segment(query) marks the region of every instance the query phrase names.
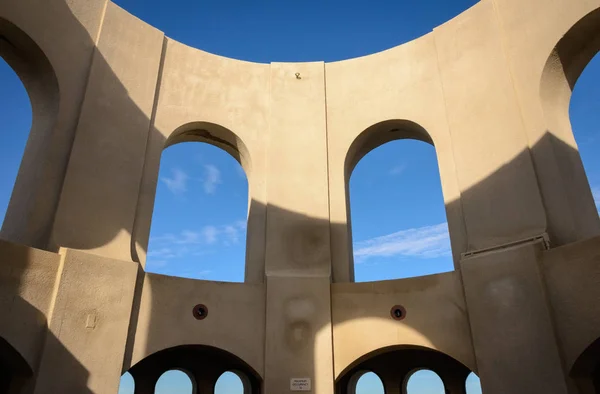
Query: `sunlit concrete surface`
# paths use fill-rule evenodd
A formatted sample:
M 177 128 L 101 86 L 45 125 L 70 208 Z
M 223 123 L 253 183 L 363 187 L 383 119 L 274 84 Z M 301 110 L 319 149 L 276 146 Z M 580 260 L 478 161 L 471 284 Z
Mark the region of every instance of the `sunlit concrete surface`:
M 354 394 L 357 382 L 367 371 L 378 375 L 387 394 L 403 393 L 415 370 L 428 369 L 438 374 L 448 394 L 464 394 L 467 376 L 477 372 L 485 394 L 600 394 L 600 223 L 571 129 L 568 113 L 571 90 L 585 66 L 600 49 L 600 0 L 484 0 L 421 38 L 377 54 L 338 62 L 258 64 L 221 57 L 180 44 L 107 0 L 5 0 L 0 3 L 0 54 L 21 78 L 32 102 L 33 125 L 2 230 L 0 245 L 0 393 L 116 393 L 122 373 L 130 371 L 137 394 L 153 393 L 160 376 L 171 369 L 187 374 L 198 393 L 211 393 L 223 372 L 236 373 L 248 393 L 282 394 L 299 387 L 320 394 Z M 406 137 L 435 145 L 456 271 L 424 277 L 354 284 L 348 197 L 348 179 L 359 160 L 381 144 Z M 223 283 L 147 274 L 144 269 L 161 153 L 166 146 L 187 141 L 203 141 L 224 149 L 240 162 L 248 177 L 249 201 L 245 283 Z

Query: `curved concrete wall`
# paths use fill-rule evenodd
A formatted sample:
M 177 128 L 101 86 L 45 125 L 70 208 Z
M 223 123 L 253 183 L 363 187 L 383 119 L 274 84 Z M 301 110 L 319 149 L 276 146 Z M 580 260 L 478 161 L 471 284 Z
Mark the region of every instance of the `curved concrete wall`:
M 245 362 L 261 377 L 264 393 L 288 393 L 291 378 L 311 378 L 313 393 L 332 393 L 348 367 L 356 368 L 378 350 L 404 345 L 439 351 L 480 374 L 485 393 L 577 393 L 577 383 L 568 375 L 579 356 L 597 336 L 598 304 L 585 301 L 597 298 L 597 247 L 600 224 L 568 121 L 569 92 L 583 67 L 600 47 L 598 0 L 485 0 L 421 38 L 377 54 L 339 62 L 257 64 L 220 57 L 177 43 L 112 3 L 104 0 L 10 0 L 0 3 L 0 52 L 21 76 L 33 102 L 34 124 L 2 231 L 2 277 L 0 334 L 20 353 L 34 371 L 33 392 L 115 392 L 121 372 L 154 354 L 188 344 L 224 349 Z M 354 285 L 347 184 L 354 164 L 367 152 L 385 141 L 413 137 L 434 144 L 437 154 L 456 271 L 428 277 Z M 250 181 L 245 284 L 223 284 L 145 274 L 143 270 L 162 150 L 173 143 L 202 140 L 222 148 L 241 162 Z M 209 318 L 195 321 L 191 308 L 200 302 L 209 306 Z M 392 320 L 388 310 L 398 303 L 406 307 L 407 317 L 400 322 Z M 140 387 L 152 386 L 138 375 Z

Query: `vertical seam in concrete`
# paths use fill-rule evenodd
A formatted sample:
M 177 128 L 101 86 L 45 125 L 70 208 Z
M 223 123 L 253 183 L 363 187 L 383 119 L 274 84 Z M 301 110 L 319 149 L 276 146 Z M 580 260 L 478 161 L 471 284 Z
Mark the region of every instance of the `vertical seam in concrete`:
M 332 239 L 331 207 L 331 184 L 329 162 L 329 144 L 328 133 L 327 88 L 326 69 L 325 62 L 323 62 L 323 80 L 324 102 L 325 128 L 325 137 L 326 163 L 327 185 L 327 197 L 328 213 L 329 241 L 329 260 L 330 282 L 332 282 L 334 278 L 333 256 Z
M 323 76 L 324 98 L 325 122 L 326 161 L 327 181 L 328 212 L 329 224 L 329 248 L 330 260 L 329 293 L 330 297 L 329 302 L 329 323 L 330 329 L 329 329 L 331 345 L 331 354 L 332 360 L 331 367 L 332 371 L 333 389 L 335 392 L 335 353 L 333 333 L 333 302 L 332 285 L 334 277 L 333 258 L 332 235 L 331 208 L 331 183 L 329 167 L 329 149 L 328 126 L 327 86 L 326 69 L 326 63 L 323 61 Z
M 55 311 L 58 294 L 62 280 L 64 269 L 65 261 L 67 250 L 63 249 L 59 254 L 59 264 L 55 279 L 54 285 L 52 291 L 50 303 L 48 310 L 46 332 L 42 340 L 40 356 L 37 359 L 37 364 L 35 367 L 36 374 L 39 373 L 42 362 L 43 356 L 46 350 L 46 347 L 48 336 L 52 334 L 51 326 L 54 318 Z
M 440 85 L 444 102 L 444 109 L 449 138 L 450 145 L 453 160 L 454 170 L 454 177 L 456 181 L 459 195 L 459 202 L 462 218 L 461 222 L 466 238 L 466 246 L 468 250 L 469 241 L 468 230 L 466 224 L 466 220 L 464 214 L 464 208 L 462 198 L 462 192 L 459 180 L 458 179 L 458 171 L 456 167 L 456 159 L 453 144 L 452 132 L 448 115 L 448 109 L 446 103 L 446 94 L 443 81 L 439 58 L 439 53 L 437 43 L 434 31 L 433 40 L 436 56 L 436 63 Z M 465 316 L 466 314 L 469 330 L 469 336 L 471 340 L 471 347 L 474 361 L 479 373 L 478 360 L 477 362 L 476 350 L 474 342 L 473 333 L 464 283 L 464 279 L 462 273 L 461 257 L 458 262 L 458 270 L 455 265 L 455 271 L 457 271 L 460 279 L 461 291 L 465 305 Z
M 552 333 L 557 345 L 557 350 L 565 379 L 569 377 L 569 371 L 566 360 L 566 355 L 564 351 L 564 347 L 558 332 L 556 325 L 556 321 L 557 321 L 555 312 L 549 298 L 549 294 L 546 277 L 544 270 L 544 255 L 548 252 L 542 250 L 536 262 L 536 266 L 541 282 L 541 288 L 547 310 L 549 316 Z
M 85 76 L 85 80 L 79 101 L 75 106 L 78 110 L 74 115 L 75 121 L 67 143 L 68 145 L 64 167 L 61 172 L 61 177 L 59 181 L 59 186 L 50 221 L 49 228 L 47 229 L 46 242 L 47 249 L 52 250 L 57 249 L 61 246 L 56 244 L 54 237 L 54 228 L 64 190 L 66 179 L 68 175 L 70 162 L 78 130 L 89 85 L 93 66 L 95 60 L 98 52 L 98 46 L 106 15 L 108 4 L 110 0 L 106 0 L 101 14 L 99 27 L 94 41 L 94 45 L 87 68 L 87 72 Z
M 545 204 L 537 168 L 531 151 L 532 147 L 532 144 L 528 133 L 522 106 L 522 100 L 516 85 L 510 60 L 507 49 L 507 45 L 505 37 L 505 29 L 502 18 L 498 9 L 497 0 L 491 0 L 495 18 L 498 24 L 500 43 L 502 49 L 502 53 L 506 66 L 515 98 L 515 102 L 518 108 L 522 129 L 527 145 L 527 152 L 530 158 L 535 177 L 539 197 L 543 208 L 546 231 L 548 231 L 548 212 Z M 554 153 L 554 146 L 551 147 Z
M 132 225 L 132 234 L 130 242 L 130 252 L 132 260 L 141 264 L 136 248 L 136 237 L 138 233 L 137 228 L 139 221 L 139 216 L 141 195 L 144 183 L 147 166 L 148 151 L 150 144 L 150 140 L 155 121 L 162 81 L 162 77 L 166 55 L 167 42 L 167 38 L 163 33 L 163 40 L 157 75 L 155 90 L 151 115 L 149 123 L 145 149 L 144 160 L 138 190 L 138 195 L 134 219 Z
M 515 97 L 516 103 L 518 107 L 521 122 L 527 143 L 529 155 L 534 173 L 540 199 L 544 213 L 544 217 L 546 224 L 546 231 L 548 231 L 548 212 L 545 204 L 536 164 L 531 151 L 532 146 L 529 137 L 522 107 L 522 100 L 516 85 L 510 60 L 506 46 L 506 41 L 504 35 L 505 30 L 502 18 L 498 9 L 497 0 L 492 0 L 494 15 L 497 21 L 499 29 L 500 41 L 509 76 Z M 536 265 L 542 282 L 542 292 L 549 316 L 553 336 L 557 344 L 561 344 L 555 324 L 555 318 L 552 307 L 548 298 L 548 294 L 545 281 L 545 277 L 538 261 Z M 557 350 L 561 365 L 564 374 L 568 375 L 565 356 L 561 346 L 557 346 Z M 554 154 L 554 145 L 551 146 Z M 540 254 L 540 260 L 544 257 Z M 570 204 L 568 208 L 570 211 Z
M 48 321 L 48 329 L 51 325 L 54 317 L 54 313 L 59 290 L 62 280 L 63 275 L 66 256 L 67 250 L 63 249 L 59 254 L 60 257 L 59 264 L 53 289 L 51 299 L 47 321 Z
M 439 58 L 439 53 L 435 35 L 437 34 L 434 29 L 434 33 L 432 37 L 436 56 L 436 65 L 442 96 L 444 103 L 444 114 L 449 137 L 450 146 L 453 162 L 454 178 L 456 182 L 457 190 L 459 195 L 458 198 L 460 209 L 461 219 L 462 217 L 461 224 L 466 238 L 464 247 L 465 246 L 468 251 L 469 245 L 469 237 L 468 228 L 466 224 L 465 211 L 462 199 L 462 190 L 460 182 L 458 178 L 458 171 L 456 163 L 456 157 L 454 149 L 454 144 L 452 136 L 452 128 L 450 127 L 450 123 L 446 101 L 446 95 Z M 436 151 L 436 158 L 439 167 L 439 160 L 437 157 L 437 149 Z M 441 180 L 441 172 L 440 174 L 440 182 Z M 460 258 L 459 260 L 459 266 L 460 264 Z
M 99 41 L 104 23 L 107 8 L 110 0 L 105 0 L 104 5 L 101 15 L 100 22 L 96 36 L 94 42 L 95 45 L 97 45 Z

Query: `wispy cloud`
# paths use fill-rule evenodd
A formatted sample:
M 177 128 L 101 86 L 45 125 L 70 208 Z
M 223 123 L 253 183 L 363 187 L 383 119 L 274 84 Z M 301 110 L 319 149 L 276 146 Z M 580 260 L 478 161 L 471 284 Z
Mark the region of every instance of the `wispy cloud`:
M 207 248 L 237 244 L 242 241 L 245 234 L 246 225 L 246 221 L 239 220 L 229 224 L 216 226 L 208 225 L 203 227 L 198 231 L 184 230 L 176 234 L 171 233 L 153 237 L 150 240 L 151 249 L 148 254 L 148 260 L 151 260 L 154 266 L 158 263 L 164 265 L 170 260 L 190 256 L 202 256 L 210 253 L 210 249 Z
M 161 179 L 166 185 L 171 192 L 175 194 L 179 194 L 184 193 L 187 189 L 187 183 L 189 176 L 183 171 L 176 168 L 172 170 L 172 177 L 162 177 Z
M 354 248 L 354 255 L 357 259 L 357 263 L 371 257 L 382 257 L 398 256 L 422 258 L 434 258 L 449 255 L 451 254 L 449 235 L 446 222 L 437 225 L 408 229 L 362 241 L 355 243 Z
M 595 204 L 598 211 L 600 212 L 600 187 L 594 187 L 593 189 L 592 187 L 592 192 Z
M 394 176 L 402 174 L 405 170 L 406 169 L 406 165 L 398 165 L 390 169 L 389 174 Z
M 209 244 L 213 244 L 217 242 L 217 238 L 219 231 L 215 226 L 205 226 L 202 230 L 202 235 L 205 242 L 205 243 Z
M 210 164 L 204 166 L 204 170 L 203 185 L 205 193 L 212 194 L 216 191 L 217 185 L 221 183 L 221 175 L 220 170 L 215 166 Z

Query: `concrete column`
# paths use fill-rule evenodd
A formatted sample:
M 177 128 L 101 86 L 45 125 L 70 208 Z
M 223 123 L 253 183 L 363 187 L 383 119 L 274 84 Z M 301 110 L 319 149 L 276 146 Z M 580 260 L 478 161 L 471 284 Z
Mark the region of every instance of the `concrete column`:
M 74 393 L 115 393 L 118 389 L 121 374 L 137 275 L 139 265 L 135 263 L 112 260 L 73 250 L 62 250 L 61 260 L 51 304 L 52 308 L 48 318 L 48 332 L 36 380 L 35 394 Z
M 151 375 L 140 375 L 134 375 L 134 394 L 154 394 L 155 390 L 155 387 L 159 377 Z
M 93 59 L 88 83 L 53 229 L 53 242 L 58 246 L 89 251 L 102 256 L 124 260 L 132 260 L 132 236 L 145 158 L 146 148 L 163 46 L 164 37 L 162 33 L 109 2 L 106 8 L 103 27 Z
M 467 306 L 481 381 L 486 394 L 517 393 L 567 394 L 566 381 L 553 328 L 543 282 L 538 267 L 542 247 L 540 243 L 528 243 L 523 245 L 489 253 L 483 253 L 461 261 L 461 265 Z
M 311 380 L 311 391 L 316 394 L 332 394 L 334 389 L 331 320 L 330 273 L 331 272 L 325 107 L 324 63 L 271 64 L 271 110 L 268 161 L 266 253 L 267 301 L 266 308 L 265 393 L 286 393 L 290 391 L 290 378 L 307 378 Z

